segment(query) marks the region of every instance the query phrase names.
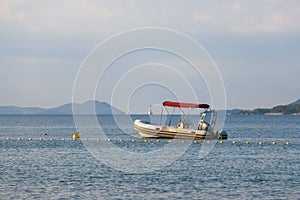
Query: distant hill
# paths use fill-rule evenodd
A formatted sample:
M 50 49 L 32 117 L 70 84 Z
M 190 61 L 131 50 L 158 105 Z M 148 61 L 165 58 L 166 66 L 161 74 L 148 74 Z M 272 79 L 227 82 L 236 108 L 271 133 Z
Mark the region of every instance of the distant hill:
M 270 111 L 271 113 L 275 113 L 290 114 L 300 114 L 300 104 L 290 104 L 288 105 L 281 105 L 273 107 Z
M 230 115 L 250 115 L 254 114 L 259 115 L 300 115 L 300 99 L 298 99 L 298 100 L 290 104 L 285 105 L 281 105 L 275 106 L 271 108 L 257 108 L 253 110 L 241 110 L 239 109 L 229 110 L 226 112 Z
M 237 109 L 231 109 L 233 110 L 228 110 L 225 112 L 229 115 L 247 115 L 251 113 L 251 110 Z
M 298 100 L 290 104 L 286 105 L 279 105 L 272 108 L 271 108 L 269 113 L 273 113 L 277 114 L 275 113 L 290 114 L 300 114 L 300 99 L 298 99 Z
M 6 106 L 0 106 L 0 114 L 4 115 L 5 114 L 22 114 L 26 115 L 27 114 L 48 115 L 65 115 L 72 114 L 72 106 L 74 106 L 74 111 L 75 109 L 76 114 L 94 114 L 95 111 L 97 115 L 98 114 L 123 114 L 125 113 L 105 102 L 101 102 L 96 100 L 97 101 L 88 101 L 81 104 L 74 103 L 74 104 L 71 103 L 60 106 L 53 108 L 48 109 L 35 107 L 28 107 Z
M 290 104 L 291 105 L 300 104 L 300 99 L 298 99 L 298 100 Z
M 42 112 L 46 109 L 40 108 L 30 107 L 22 108 L 24 107 L 10 106 L 0 106 L 0 114 L 35 114 L 41 112 Z

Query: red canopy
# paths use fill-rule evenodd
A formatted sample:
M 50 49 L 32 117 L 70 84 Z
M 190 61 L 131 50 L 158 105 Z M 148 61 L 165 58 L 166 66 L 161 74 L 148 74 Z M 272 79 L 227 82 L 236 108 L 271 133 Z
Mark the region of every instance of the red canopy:
M 163 101 L 163 106 L 175 107 L 188 108 L 199 108 L 208 109 L 210 106 L 207 104 L 201 104 L 189 103 L 175 102 L 165 101 L 164 103 Z

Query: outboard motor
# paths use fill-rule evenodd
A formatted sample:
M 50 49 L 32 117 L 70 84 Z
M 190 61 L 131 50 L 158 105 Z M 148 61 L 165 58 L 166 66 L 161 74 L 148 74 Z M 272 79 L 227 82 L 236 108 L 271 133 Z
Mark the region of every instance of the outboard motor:
M 223 139 L 227 139 L 228 137 L 228 135 L 226 131 L 223 131 L 220 133 L 219 134 L 218 140 L 219 138 L 220 140 Z

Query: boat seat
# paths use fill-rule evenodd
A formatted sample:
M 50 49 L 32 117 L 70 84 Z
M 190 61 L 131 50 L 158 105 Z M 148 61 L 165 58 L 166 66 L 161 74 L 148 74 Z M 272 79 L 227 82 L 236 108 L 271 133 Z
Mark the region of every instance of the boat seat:
M 200 120 L 198 127 L 199 130 L 202 130 L 207 131 L 209 127 L 209 124 L 205 122 L 201 121 Z
M 189 125 L 187 121 L 185 120 L 180 119 L 177 126 L 179 128 L 183 128 L 188 129 L 189 127 Z

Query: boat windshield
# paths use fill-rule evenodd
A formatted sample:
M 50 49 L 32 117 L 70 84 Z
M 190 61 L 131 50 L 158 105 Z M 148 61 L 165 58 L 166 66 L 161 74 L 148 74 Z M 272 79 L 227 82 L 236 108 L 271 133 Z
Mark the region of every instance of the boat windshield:
M 212 113 L 210 112 L 206 112 L 208 111 L 205 112 L 201 115 L 200 122 L 204 122 L 208 124 L 210 124 L 212 116 Z

